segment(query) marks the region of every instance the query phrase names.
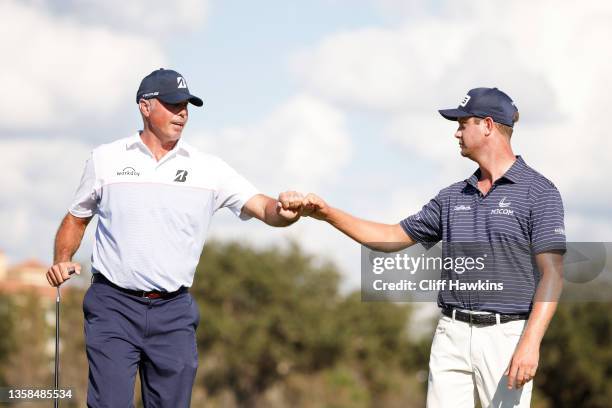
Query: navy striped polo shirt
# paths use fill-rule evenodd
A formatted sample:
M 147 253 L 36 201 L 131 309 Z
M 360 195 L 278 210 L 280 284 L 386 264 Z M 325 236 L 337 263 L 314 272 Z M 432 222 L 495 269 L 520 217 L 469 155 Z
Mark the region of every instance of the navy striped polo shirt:
M 476 186 L 480 176 L 480 168 L 467 180 L 455 183 L 442 190 L 417 213 L 401 221 L 404 231 L 413 239 L 427 248 L 442 240 L 442 254 L 444 258 L 471 255 L 481 257 L 484 251 L 488 256 L 487 266 L 483 270 L 458 273 L 452 269 L 442 269 L 441 279 L 473 282 L 479 280 L 503 283 L 503 290 L 461 290 L 447 286 L 438 293 L 438 306 L 502 313 L 528 313 L 531 309 L 536 287 L 539 281 L 539 275 L 533 255 L 550 251 L 565 252 L 564 212 L 561 196 L 553 183 L 527 165 L 519 155 L 516 160 L 507 172 L 493 184 L 489 192 L 484 196 Z

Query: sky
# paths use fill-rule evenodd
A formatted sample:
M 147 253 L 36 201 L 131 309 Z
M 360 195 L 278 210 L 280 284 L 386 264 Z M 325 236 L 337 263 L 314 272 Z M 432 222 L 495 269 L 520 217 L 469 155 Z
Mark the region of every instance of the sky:
M 611 139 L 607 133 L 612 65 L 612 3 L 606 1 L 526 0 L 332 0 L 248 2 L 232 0 L 129 0 L 0 0 L 0 51 L 3 57 L 0 74 L 4 97 L 0 99 L 0 225 L 0 248 L 13 263 L 32 257 L 50 264 L 54 234 L 72 199 L 89 153 L 95 146 L 133 134 L 142 126 L 134 96 L 141 78 L 159 67 L 176 69 L 186 78 L 191 92 L 205 100 L 203 108 L 192 107 L 183 137 L 201 150 L 220 156 L 271 197 L 288 190 L 318 193 L 331 204 L 360 217 L 393 224 L 418 211 L 439 190 L 470 175 L 477 165 L 461 156 L 453 133 L 457 125 L 440 117 L 436 109 L 455 107 L 471 87 L 499 87 L 511 96 L 522 114 L 512 139 L 514 151 L 556 184 L 564 199 L 567 237 L 571 241 L 612 241 Z M 274 229 L 256 221 L 242 222 L 227 210 L 217 213 L 208 237 L 224 240 L 232 239 L 259 246 L 282 245 L 295 240 L 313 254 L 337 263 L 349 288 L 360 284 L 360 246 L 323 223 L 306 218 L 288 229 Z M 92 225 L 75 259 L 87 260 L 91 254 Z

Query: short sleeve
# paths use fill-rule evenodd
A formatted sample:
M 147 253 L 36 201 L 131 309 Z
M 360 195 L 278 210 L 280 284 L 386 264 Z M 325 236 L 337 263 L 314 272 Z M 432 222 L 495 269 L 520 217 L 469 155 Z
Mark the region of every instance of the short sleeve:
M 427 248 L 429 248 L 442 239 L 441 205 L 440 200 L 440 194 L 425 204 L 419 212 L 404 219 L 400 223 L 405 232 L 415 241 L 422 244 Z
M 566 250 L 566 239 L 564 221 L 564 210 L 562 200 L 559 191 L 552 184 L 534 195 L 534 200 L 531 215 L 531 245 L 535 254 L 551 251 L 560 251 L 564 253 Z
M 96 179 L 95 169 L 93 155 L 87 160 L 81 179 L 80 184 L 75 194 L 71 205 L 69 208 L 69 212 L 76 217 L 85 218 L 93 216 L 97 208 L 97 199 L 95 187 Z
M 251 218 L 248 214 L 242 213 L 242 209 L 245 203 L 259 192 L 247 179 L 242 176 L 226 163 L 221 160 L 219 170 L 221 173 L 221 181 L 215 197 L 215 211 L 224 207 L 228 208 L 237 216 L 243 220 L 247 220 Z

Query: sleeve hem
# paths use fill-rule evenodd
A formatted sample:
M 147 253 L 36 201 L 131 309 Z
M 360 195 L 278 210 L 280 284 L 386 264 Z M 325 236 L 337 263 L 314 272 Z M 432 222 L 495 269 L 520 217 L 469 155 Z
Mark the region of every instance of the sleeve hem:
M 93 216 L 93 211 L 81 211 L 70 208 L 68 211 L 70 214 L 78 218 L 87 218 Z
M 400 220 L 400 225 L 406 234 L 412 239 L 416 242 L 419 242 L 420 244 L 420 240 L 417 238 L 415 237 L 417 236 L 409 225 L 407 224 L 406 220 L 402 220 L 401 222 Z
M 427 250 L 428 250 L 435 246 L 439 241 L 426 241 L 419 237 L 419 234 L 416 234 L 412 227 L 407 223 L 405 219 L 400 222 L 400 225 L 408 236 L 417 243 L 423 246 Z
M 240 204 L 239 209 L 235 214 L 239 217 L 239 219 L 243 221 L 247 221 L 254 217 L 251 217 L 253 216 L 247 214 L 243 211 L 244 207 L 249 200 L 255 196 L 255 195 L 260 194 L 258 191 L 254 190 L 254 191 L 248 193 L 240 196 L 239 200 Z
M 552 243 L 547 243 L 536 245 L 533 246 L 533 253 L 537 255 L 542 253 L 555 251 L 556 252 L 566 253 L 567 249 L 565 243 L 555 242 L 550 242 Z

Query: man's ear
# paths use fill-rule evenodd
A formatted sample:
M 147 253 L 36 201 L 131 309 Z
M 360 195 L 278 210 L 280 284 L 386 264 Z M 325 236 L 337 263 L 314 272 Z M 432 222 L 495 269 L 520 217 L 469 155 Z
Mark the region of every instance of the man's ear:
M 483 119 L 485 127 L 485 136 L 489 136 L 492 132 L 495 125 L 494 121 L 493 120 L 491 117 L 487 117 Z
M 139 107 L 140 111 L 143 116 L 148 118 L 150 114 L 151 110 L 151 101 L 143 98 L 139 100 Z

